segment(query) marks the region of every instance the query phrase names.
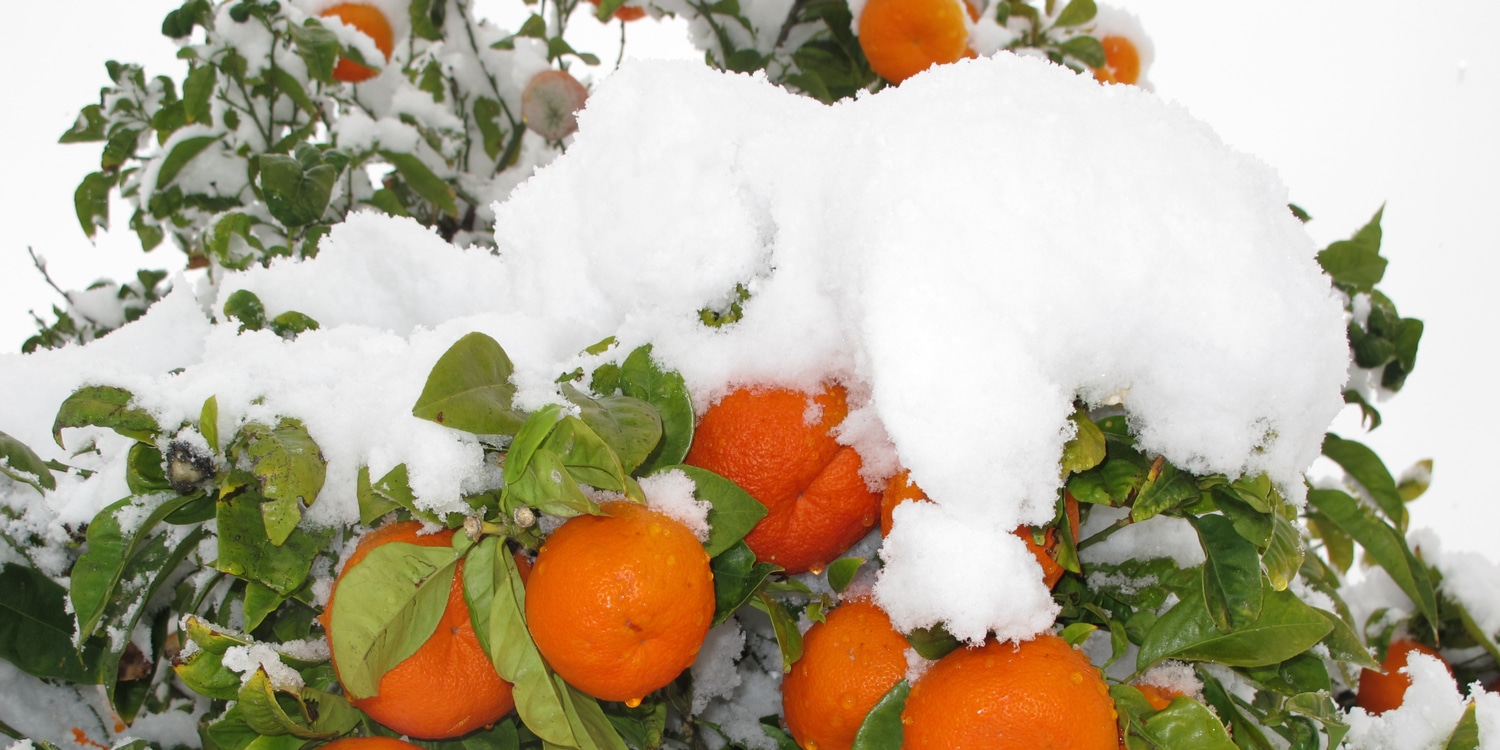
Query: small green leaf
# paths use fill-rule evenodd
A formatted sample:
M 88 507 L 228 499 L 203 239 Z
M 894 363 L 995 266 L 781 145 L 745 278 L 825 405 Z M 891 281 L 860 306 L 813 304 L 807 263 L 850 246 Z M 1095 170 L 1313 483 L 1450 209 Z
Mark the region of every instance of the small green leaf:
M 101 155 L 101 170 L 108 172 L 116 170 L 134 157 L 142 130 L 134 128 L 125 128 L 121 127 L 111 132 Z
M 1432 459 L 1424 459 L 1417 462 L 1403 474 L 1397 486 L 1397 491 L 1404 502 L 1411 502 L 1422 496 L 1429 487 L 1434 464 Z
M 1253 667 L 1279 663 L 1304 652 L 1321 641 L 1334 627 L 1320 613 L 1289 592 L 1272 590 L 1267 583 L 1260 617 L 1256 621 L 1238 626 L 1233 631 L 1224 632 L 1215 627 L 1201 593 L 1188 595 L 1159 618 L 1147 634 L 1138 654 L 1137 669 L 1143 670 L 1161 660 L 1170 658 L 1188 661 L 1211 661 L 1230 666 Z
M 906 641 L 921 657 L 934 661 L 961 647 L 962 643 L 940 624 L 925 628 L 916 628 L 906 634 Z
M 867 561 L 863 558 L 855 557 L 846 557 L 835 560 L 826 567 L 827 580 L 830 586 L 836 593 L 842 593 L 846 590 L 861 566 Z
M 710 562 L 715 592 L 716 605 L 713 626 L 724 622 L 751 599 L 770 574 L 781 569 L 777 565 L 756 562 L 755 554 L 740 540 L 723 552 L 713 557 Z
M 87 546 L 74 565 L 70 579 L 70 599 L 78 624 L 78 638 L 80 642 L 94 633 L 112 603 L 120 604 L 119 588 L 128 570 L 142 557 L 142 549 L 151 538 L 151 533 L 162 519 L 195 498 L 180 497 L 155 505 L 128 533 L 122 528 L 119 517 L 122 513 L 133 515 L 143 510 L 128 497 L 108 506 L 95 515 L 87 526 Z
M 258 156 L 260 183 L 267 209 L 276 220 L 286 227 L 299 227 L 314 223 L 322 217 L 330 202 L 333 187 L 338 174 L 333 166 L 324 163 L 306 169 L 295 157 L 269 153 Z
M 1285 590 L 1301 567 L 1306 552 L 1301 532 L 1279 513 L 1272 513 L 1271 517 L 1272 523 L 1272 538 L 1262 557 L 1267 577 L 1273 589 L 1278 591 Z
M 300 694 L 277 688 L 273 685 L 266 671 L 258 667 L 245 681 L 237 695 L 238 705 L 248 726 L 257 733 L 270 736 L 289 735 L 304 739 L 332 739 L 338 735 L 313 730 L 310 726 L 312 720 L 306 704 L 302 700 Z M 297 707 L 297 716 L 288 713 L 285 705 L 280 698 Z
M 1255 547 L 1235 530 L 1233 522 L 1222 514 L 1188 517 L 1198 534 L 1206 559 L 1203 570 L 1203 591 L 1209 615 L 1218 629 L 1225 631 L 1231 631 L 1235 626 L 1252 622 L 1259 616 L 1263 599 L 1259 553 Z
M 1380 670 L 1380 665 L 1371 655 L 1351 626 L 1344 619 L 1333 613 L 1326 610 L 1318 609 L 1324 617 L 1334 627 L 1322 642 L 1329 650 L 1329 656 L 1337 661 L 1346 662 L 1362 668 Z
M 1373 450 L 1359 442 L 1343 439 L 1333 433 L 1327 433 L 1323 445 L 1322 454 L 1334 461 L 1352 478 L 1367 490 L 1377 505 L 1393 523 L 1397 530 L 1404 532 L 1408 522 L 1408 514 L 1401 495 L 1391 474 Z
M 483 141 L 483 147 L 486 154 L 490 159 L 497 159 L 502 152 L 505 144 L 505 132 L 501 129 L 500 120 L 502 113 L 501 105 L 494 99 L 481 96 L 475 100 L 472 111 L 476 124 L 480 131 Z
M 289 595 L 304 584 L 315 559 L 332 536 L 333 527 L 309 531 L 299 527 L 294 529 L 280 546 L 271 544 L 261 506 L 262 499 L 251 489 L 215 503 L 218 537 L 218 556 L 212 565 L 220 571 L 264 584 L 281 595 Z
M 299 334 L 308 331 L 317 330 L 321 327 L 318 322 L 305 314 L 294 311 L 289 311 L 278 315 L 270 321 L 269 326 L 272 331 L 283 338 L 289 339 L 294 338 Z
M 317 19 L 308 18 L 301 27 L 293 23 L 288 27 L 295 51 L 303 60 L 311 77 L 325 84 L 335 83 L 332 75 L 334 67 L 342 49 L 336 34 L 323 26 Z
M 85 234 L 92 238 L 100 228 L 108 230 L 109 220 L 109 196 L 114 186 L 114 180 L 111 176 L 101 172 L 87 174 L 80 183 L 74 194 L 74 202 L 76 215 Z
M 242 430 L 252 473 L 259 480 L 262 494 L 267 500 L 262 506 L 268 538 L 275 547 L 283 544 L 300 521 L 302 508 L 314 504 L 326 478 L 326 464 L 318 447 L 300 421 L 284 418 L 274 428 L 258 423 L 247 424 Z
M 430 373 L 413 411 L 414 416 L 467 432 L 482 434 L 515 435 L 526 421 L 526 415 L 515 410 L 512 403 L 516 388 L 510 379 L 515 369 L 502 347 L 492 338 L 476 331 L 461 338 L 440 357 Z
M 127 438 L 134 438 L 142 443 L 151 443 L 160 429 L 154 417 L 139 408 L 130 408 L 130 402 L 135 396 L 123 389 L 116 389 L 112 386 L 85 386 L 73 393 L 57 411 L 57 417 L 52 424 L 52 440 L 57 441 L 57 447 L 63 447 L 63 428 L 83 428 L 87 426 L 112 429 Z
M 458 212 L 454 190 L 448 183 L 438 176 L 419 158 L 413 154 L 381 150 L 380 155 L 393 165 L 402 178 L 416 193 L 450 217 L 457 218 Z
M 1165 708 L 1146 718 L 1143 724 L 1145 735 L 1162 748 L 1191 748 L 1195 750 L 1238 750 L 1237 745 L 1230 737 L 1224 726 L 1206 706 L 1190 698 L 1178 696 Z
M 58 142 L 64 144 L 101 141 L 105 139 L 106 129 L 109 120 L 103 113 L 99 104 L 85 106 L 72 128 L 62 135 Z
M 1097 7 L 1094 0 L 1071 0 L 1059 15 L 1054 24 L 1055 27 L 1069 27 L 1082 25 L 1094 19 L 1097 14 Z
M 1089 470 L 1106 460 L 1106 442 L 1104 434 L 1088 416 L 1087 412 L 1079 410 L 1069 417 L 1075 428 L 1075 434 L 1064 446 L 1061 464 L 1063 476 Z M 1074 0 L 1074 4 L 1087 1 L 1092 6 L 1092 0 Z
M 636 470 L 639 475 L 647 475 L 661 468 L 679 463 L 685 456 L 692 441 L 695 420 L 691 399 L 684 380 L 679 373 L 660 369 L 652 358 L 650 344 L 633 350 L 620 365 L 603 365 L 594 372 L 590 387 L 596 393 L 607 395 L 615 393 L 647 401 L 657 409 L 663 436 L 655 449 Z
M 694 481 L 695 486 L 694 497 L 711 504 L 707 519 L 710 526 L 710 535 L 705 547 L 710 557 L 715 557 L 739 543 L 768 512 L 765 506 L 751 496 L 735 483 L 709 470 L 687 465 L 662 467 L 661 471 L 681 471 Z
M 15 481 L 27 484 L 40 491 L 56 489 L 56 481 L 48 465 L 25 444 L 5 433 L 0 431 L 0 475 L 6 476 Z
M 289 96 L 299 109 L 311 117 L 316 118 L 321 114 L 318 106 L 307 94 L 300 82 L 286 70 L 280 67 L 272 69 L 272 77 L 277 89 Z
M 392 542 L 372 548 L 359 564 L 342 572 L 337 593 L 332 602 L 329 628 L 340 635 L 333 643 L 335 661 L 341 665 L 340 679 L 350 696 L 359 699 L 376 695 L 383 675 L 412 654 L 434 633 L 447 605 L 448 596 L 460 558 L 451 547 L 430 547 L 401 542 Z
M 211 65 L 196 65 L 183 81 L 183 104 L 187 122 L 212 125 L 211 106 L 212 94 L 217 84 L 217 68 Z
M 229 295 L 223 307 L 223 312 L 228 318 L 240 321 L 239 333 L 248 330 L 262 330 L 266 323 L 264 306 L 259 297 L 249 290 L 239 289 Z
M 198 430 L 208 444 L 210 452 L 217 453 L 220 449 L 218 427 L 218 409 L 216 396 L 210 396 L 204 403 L 201 409 Z
M 220 136 L 203 135 L 184 139 L 175 144 L 163 161 L 158 171 L 154 190 L 161 190 L 170 184 L 187 164 L 210 145 L 219 140 Z
M 1092 36 L 1081 35 L 1070 38 L 1058 45 L 1059 50 L 1064 54 L 1075 59 L 1092 68 L 1101 68 L 1107 64 L 1107 59 L 1101 42 Z
M 596 399 L 587 396 L 571 385 L 565 384 L 561 387 L 565 398 L 579 408 L 579 418 L 612 449 L 625 473 L 633 473 L 657 447 L 662 437 L 661 419 L 654 406 L 644 400 L 625 395 L 607 396 Z
M 1444 745 L 1444 750 L 1478 750 L 1480 746 L 1480 733 L 1476 710 L 1476 701 L 1470 700 L 1466 705 L 1462 716 Z
M 1308 492 L 1308 505 L 1354 539 L 1391 577 L 1398 586 L 1417 606 L 1420 612 L 1432 622 L 1439 622 L 1436 596 L 1425 566 L 1411 551 L 1402 535 L 1361 503 L 1346 493 L 1337 490 L 1313 489 Z
M 750 601 L 751 605 L 769 615 L 782 658 L 782 671 L 790 672 L 793 664 L 802 657 L 803 649 L 802 636 L 795 619 L 782 603 L 763 592 L 758 593 Z
M 1148 476 L 1137 495 L 1131 510 L 1132 521 L 1139 522 L 1145 520 L 1167 511 L 1190 506 L 1201 498 L 1200 492 L 1192 476 L 1178 469 L 1170 463 L 1160 462 L 1160 472 L 1154 477 Z
M 1382 280 L 1388 261 L 1379 254 L 1378 246 L 1373 248 L 1366 244 L 1349 240 L 1341 240 L 1332 243 L 1317 254 L 1317 261 L 1336 283 L 1355 292 L 1369 293 Z
M 910 684 L 904 679 L 896 683 L 871 709 L 862 722 L 853 742 L 852 750 L 900 750 L 903 743 L 903 728 L 901 720 L 901 714 L 910 691 Z

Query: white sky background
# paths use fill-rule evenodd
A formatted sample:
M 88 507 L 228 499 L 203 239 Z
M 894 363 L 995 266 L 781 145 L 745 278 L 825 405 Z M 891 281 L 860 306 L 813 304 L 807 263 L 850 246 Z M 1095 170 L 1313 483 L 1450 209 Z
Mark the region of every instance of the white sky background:
M 1489 468 L 1500 456 L 1500 435 L 1491 423 L 1484 384 L 1497 363 L 1487 302 L 1500 276 L 1500 240 L 1491 226 L 1500 195 L 1500 47 L 1493 39 L 1500 22 L 1500 4 L 1471 0 L 1440 0 L 1421 7 L 1389 0 L 1269 0 L 1247 3 L 1118 0 L 1141 18 L 1157 49 L 1151 76 L 1157 92 L 1212 124 L 1230 144 L 1264 159 L 1281 173 L 1295 200 L 1315 217 L 1308 229 L 1320 243 L 1346 237 L 1386 202 L 1384 253 L 1391 261 L 1383 287 L 1404 314 L 1427 322 L 1417 369 L 1400 396 L 1382 407 L 1386 425 L 1363 436 L 1351 414 L 1333 430 L 1373 445 L 1395 473 L 1421 457 L 1436 459 L 1432 491 L 1413 506 L 1413 525 L 1437 527 L 1448 548 L 1478 550 L 1500 561 L 1500 491 Z M 74 0 L 66 4 L 13 3 L 0 12 L 13 37 L 0 56 L 9 77 L 5 140 L 12 150 L 0 186 L 0 352 L 14 352 L 35 329 L 26 311 L 48 312 L 57 298 L 32 268 L 27 246 L 46 258 L 52 275 L 63 288 L 81 288 L 98 277 L 128 278 L 140 267 L 180 269 L 183 256 L 169 246 L 143 257 L 134 235 L 123 230 L 90 243 L 79 229 L 72 205 L 73 190 L 84 175 L 97 168 L 98 144 L 58 146 L 57 138 L 108 81 L 103 64 L 107 58 L 142 63 L 150 75 L 182 76 L 174 45 L 159 34 L 161 18 L 181 0 Z M 629 55 L 700 58 L 673 28 L 642 21 L 629 25 Z M 616 26 L 572 38 L 575 46 L 612 62 L 616 51 Z M 515 0 L 475 0 L 480 15 L 499 20 L 520 18 Z M 111 217 L 122 228 L 130 213 L 117 202 Z M 579 32 L 593 23 L 578 19 Z

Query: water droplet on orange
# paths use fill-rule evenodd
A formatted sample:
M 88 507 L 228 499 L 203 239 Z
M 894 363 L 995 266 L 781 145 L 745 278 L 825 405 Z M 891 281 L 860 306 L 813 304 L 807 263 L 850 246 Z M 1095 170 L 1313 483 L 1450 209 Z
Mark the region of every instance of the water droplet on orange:
M 630 708 L 635 708 L 640 706 L 642 702 L 642 698 L 633 698 L 625 701 L 625 705 Z
M 815 575 L 818 575 L 822 573 L 825 567 L 821 565 L 814 565 L 809 567 L 809 572 Z

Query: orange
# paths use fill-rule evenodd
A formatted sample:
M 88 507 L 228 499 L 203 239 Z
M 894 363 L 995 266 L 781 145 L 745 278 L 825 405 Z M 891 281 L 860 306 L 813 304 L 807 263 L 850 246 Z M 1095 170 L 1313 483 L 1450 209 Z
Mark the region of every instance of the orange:
M 398 739 L 379 736 L 369 736 L 367 737 L 351 737 L 336 740 L 321 746 L 316 750 L 422 750 L 415 744 Z
M 473 630 L 463 588 L 461 561 L 449 592 L 448 602 L 435 632 L 416 652 L 386 673 L 380 680 L 376 696 L 350 700 L 354 705 L 385 726 L 406 735 L 426 739 L 453 738 L 495 722 L 514 708 L 512 686 L 498 675 Z M 361 539 L 338 579 L 361 562 L 371 549 L 389 543 L 405 543 L 430 547 L 449 546 L 453 531 L 447 530 L 432 534 L 419 534 L 423 524 L 413 521 L 385 524 Z M 321 619 L 331 648 L 339 626 L 331 620 L 333 600 L 339 594 L 337 580 Z
M 887 615 L 869 600 L 861 599 L 845 603 L 831 611 L 824 622 L 814 624 L 804 635 L 802 655 L 785 677 L 782 685 L 784 717 L 789 731 L 801 747 L 822 750 L 848 750 L 869 711 L 905 674 L 907 641 L 893 626 Z
M 918 485 L 910 481 L 909 471 L 903 470 L 889 480 L 880 500 L 880 529 L 883 537 L 889 535 L 893 522 L 893 513 L 896 506 L 908 501 L 925 502 L 930 500 Z M 1056 560 L 1057 535 L 1054 528 L 1046 528 L 1043 544 L 1039 544 L 1035 541 L 1030 527 L 1020 526 L 1013 531 L 1026 545 L 1042 568 L 1044 583 L 1050 588 L 1054 587 L 1066 571 Z M 1065 509 L 1073 539 L 1077 542 L 1080 526 L 1080 515 L 1078 501 L 1069 494 L 1066 496 Z
M 1136 84 L 1139 79 L 1141 63 L 1137 46 L 1126 37 L 1114 35 L 1107 35 L 1100 40 L 1104 50 L 1106 62 L 1103 67 L 1094 69 L 1094 78 L 1103 83 Z
M 1398 671 L 1407 665 L 1410 653 L 1414 651 L 1438 658 L 1446 667 L 1448 662 L 1432 648 L 1408 639 L 1393 639 L 1390 644 L 1380 672 L 1368 669 L 1362 670 L 1357 691 L 1356 704 L 1374 715 L 1402 706 L 1406 689 L 1411 685 L 1411 677 Z
M 635 703 L 647 694 L 667 685 L 695 661 L 715 613 L 715 598 L 708 555 L 692 531 L 673 518 L 634 503 L 619 501 L 602 505 L 607 516 L 584 515 L 570 519 L 550 535 L 540 549 L 527 586 L 526 617 L 534 642 L 552 669 L 572 686 L 599 699 Z
M 969 55 L 965 4 L 960 0 L 868 0 L 860 14 L 857 32 L 860 45 L 873 71 L 892 83 L 899 83 L 935 64 L 951 63 Z
M 322 11 L 321 17 L 336 17 L 344 23 L 353 27 L 373 40 L 388 62 L 394 50 L 394 34 L 390 22 L 382 12 L 373 6 L 361 3 L 341 3 Z M 380 71 L 340 57 L 336 63 L 333 73 L 334 80 L 355 84 L 372 78 Z
M 647 15 L 646 9 L 633 6 L 620 6 L 614 13 L 612 17 L 623 22 L 629 22 L 641 19 Z M 593 5 L 597 7 L 601 4 L 601 0 L 589 0 Z
M 865 536 L 878 517 L 880 496 L 870 490 L 860 475 L 862 459 L 852 447 L 839 444 L 832 434 L 848 413 L 847 393 L 841 385 L 831 385 L 815 396 L 788 389 L 740 388 L 706 410 L 698 422 L 693 443 L 683 463 L 707 469 L 734 481 L 769 510 L 744 540 L 760 561 L 778 564 L 792 574 L 820 569 Z
M 1149 684 L 1141 683 L 1133 685 L 1143 695 L 1154 710 L 1159 711 L 1164 709 L 1177 697 L 1185 694 L 1175 689 Z
M 1042 635 L 1018 645 L 991 640 L 979 648 L 961 648 L 940 659 L 913 685 L 902 715 L 904 750 L 940 749 L 945 750 L 1117 750 L 1118 744 L 1116 713 L 1104 679 L 1088 658 L 1055 635 Z

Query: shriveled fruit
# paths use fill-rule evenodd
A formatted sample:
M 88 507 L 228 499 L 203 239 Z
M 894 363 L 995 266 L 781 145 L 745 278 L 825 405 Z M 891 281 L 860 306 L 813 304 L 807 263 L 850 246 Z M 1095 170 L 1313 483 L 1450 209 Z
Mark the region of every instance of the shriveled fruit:
M 320 17 L 336 17 L 345 24 L 351 26 L 372 39 L 388 63 L 394 50 L 394 35 L 392 26 L 382 11 L 371 5 L 360 3 L 341 3 L 324 10 Z M 340 82 L 358 83 L 373 78 L 380 71 L 341 57 L 334 66 L 333 77 Z
M 1409 639 L 1395 639 L 1390 643 L 1380 671 L 1366 669 L 1362 670 L 1357 689 L 1356 704 L 1372 714 L 1377 714 L 1400 707 L 1403 703 L 1405 694 L 1411 683 L 1411 677 L 1399 671 L 1406 666 L 1412 652 L 1419 652 L 1438 659 L 1452 671 L 1446 660 L 1435 650 L 1425 645 Z
M 550 69 L 536 74 L 528 83 L 522 94 L 522 116 L 527 127 L 548 141 L 558 141 L 576 131 L 578 127 L 576 112 L 584 106 L 588 95 L 585 87 L 565 71 Z
M 908 471 L 903 470 L 889 479 L 880 500 L 881 530 L 882 536 L 887 536 L 892 528 L 894 509 L 904 502 L 928 502 L 929 498 L 910 478 Z M 1035 557 L 1043 572 L 1043 580 L 1049 589 L 1056 585 L 1066 571 L 1056 560 L 1058 543 L 1056 528 L 1045 529 L 1043 542 L 1039 544 L 1035 541 L 1031 527 L 1020 526 L 1013 531 L 1026 545 Z M 1065 510 L 1073 540 L 1077 541 L 1080 527 L 1080 514 L 1078 501 L 1069 494 L 1065 500 Z
M 691 530 L 674 518 L 630 502 L 610 502 L 601 506 L 608 516 L 585 515 L 570 519 L 550 535 L 539 552 L 526 589 L 526 619 L 536 645 L 552 669 L 572 686 L 599 699 L 633 702 L 668 684 L 695 661 L 715 613 L 715 598 L 708 555 Z
M 1093 70 L 1095 79 L 1103 83 L 1136 84 L 1139 80 L 1141 64 L 1139 52 L 1134 43 L 1125 36 L 1107 35 L 1100 40 L 1104 50 L 1106 62 L 1104 66 Z
M 962 0 L 868 0 L 860 14 L 857 33 L 860 45 L 873 70 L 888 81 L 899 83 L 935 64 L 951 63 L 970 55 L 968 44 L 967 10 Z
M 888 616 L 872 602 L 863 599 L 844 603 L 828 613 L 825 622 L 815 624 L 804 634 L 802 655 L 785 677 L 782 685 L 784 717 L 791 734 L 802 747 L 823 750 L 848 750 L 869 711 L 907 673 L 906 640 L 892 625 Z
M 381 724 L 403 734 L 428 740 L 455 737 L 493 723 L 514 708 L 512 686 L 498 675 L 473 630 L 463 591 L 462 561 L 448 593 L 447 604 L 435 631 L 416 652 L 385 673 L 379 682 L 377 695 L 365 697 L 349 696 L 352 703 Z M 380 527 L 362 539 L 340 573 L 322 618 L 331 651 L 339 638 L 341 621 L 333 617 L 341 583 L 376 547 L 396 543 L 428 547 L 450 546 L 453 530 L 421 535 L 422 524 L 415 522 L 397 522 Z M 336 657 L 333 662 L 336 673 L 341 669 Z
M 339 739 L 321 746 L 317 750 L 421 750 L 420 746 L 398 739 L 380 736 L 369 736 L 367 737 L 354 737 Z
M 984 748 L 988 750 L 1114 750 L 1118 748 L 1116 713 L 1105 682 L 1088 658 L 1057 636 L 1043 635 L 1019 645 L 990 641 L 978 648 L 961 648 L 940 659 L 914 684 L 902 714 L 903 746 L 906 750 Z
M 788 389 L 740 388 L 706 410 L 697 424 L 693 443 L 683 463 L 711 470 L 734 481 L 768 509 L 768 513 L 744 539 L 759 560 L 780 565 L 793 574 L 821 568 L 862 538 L 877 521 L 880 500 L 860 475 L 862 459 L 852 447 L 839 444 L 832 433 L 848 414 L 847 393 L 841 385 L 831 385 L 815 396 Z

